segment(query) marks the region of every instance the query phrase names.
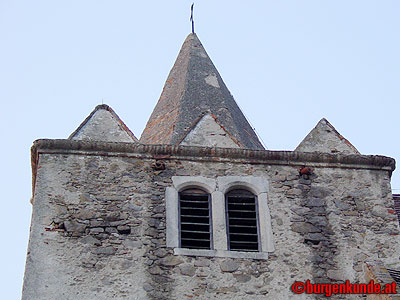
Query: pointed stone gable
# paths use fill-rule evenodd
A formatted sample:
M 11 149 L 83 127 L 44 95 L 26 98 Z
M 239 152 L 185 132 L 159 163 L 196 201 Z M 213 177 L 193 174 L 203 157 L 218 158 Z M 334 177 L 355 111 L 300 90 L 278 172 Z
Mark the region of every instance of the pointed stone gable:
M 260 150 L 264 149 L 257 136 L 239 108 L 223 81 L 220 75 L 203 47 L 196 34 L 189 34 L 182 47 L 175 63 L 168 77 L 159 100 L 142 134 L 140 142 L 146 144 L 169 144 L 178 145 L 185 139 L 184 144 L 194 145 L 189 142 L 190 132 L 206 112 L 210 113 L 219 126 L 215 126 L 217 132 L 222 128 L 235 144 L 241 148 Z M 200 136 L 197 130 L 196 137 Z M 216 143 L 220 145 L 226 142 Z
M 181 145 L 204 146 L 209 147 L 240 148 L 238 142 L 235 142 L 234 138 L 230 136 L 228 132 L 224 130 L 224 128 L 218 124 L 216 120 L 213 116 L 209 114 L 205 114 L 198 122 L 194 127 L 187 135 L 180 144 Z
M 350 142 L 337 132 L 335 128 L 323 117 L 318 123 L 304 139 L 294 151 L 307 152 L 319 152 L 332 153 L 355 154 L 360 154 L 359 152 Z
M 92 112 L 71 135 L 68 139 L 79 140 L 90 140 L 94 141 L 117 142 L 123 142 L 138 143 L 137 139 L 113 110 L 108 105 L 102 104 L 104 105 L 98 105 Z

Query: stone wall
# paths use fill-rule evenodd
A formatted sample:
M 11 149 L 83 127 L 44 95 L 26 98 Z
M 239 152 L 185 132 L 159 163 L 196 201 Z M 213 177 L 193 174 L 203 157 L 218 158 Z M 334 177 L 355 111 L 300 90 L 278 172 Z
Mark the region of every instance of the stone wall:
M 381 287 L 389 284 L 389 285 L 393 284 L 393 279 L 386 268 L 381 262 L 377 261 L 372 261 L 374 262 L 369 262 L 365 263 L 364 268 L 366 282 L 370 282 L 371 280 L 375 283 L 380 283 Z M 400 300 L 400 288 L 397 284 L 396 288 L 397 294 L 367 294 L 367 300 Z
M 339 282 L 346 280 L 364 282 L 363 261 L 375 259 L 388 260 L 399 259 L 399 230 L 391 198 L 389 171 L 356 166 L 313 165 L 301 175 L 299 164 L 262 162 L 251 160 L 237 160 L 209 159 L 204 156 L 191 157 L 167 156 L 162 157 L 143 153 L 128 155 L 104 152 L 66 150 L 62 151 L 38 151 L 35 165 L 35 186 L 32 223 L 23 294 L 23 300 L 74 299 L 246 299 L 291 299 L 294 295 L 289 288 L 294 281 Z M 269 200 L 275 251 L 265 260 L 194 257 L 173 255 L 173 249 L 166 247 L 165 232 L 165 188 L 172 185 L 171 176 L 200 176 L 209 177 L 250 175 L 266 177 L 270 185 Z M 164 160 L 164 171 L 155 165 L 156 158 Z M 295 299 L 313 299 L 317 297 L 303 294 Z M 362 294 L 353 297 L 362 300 Z

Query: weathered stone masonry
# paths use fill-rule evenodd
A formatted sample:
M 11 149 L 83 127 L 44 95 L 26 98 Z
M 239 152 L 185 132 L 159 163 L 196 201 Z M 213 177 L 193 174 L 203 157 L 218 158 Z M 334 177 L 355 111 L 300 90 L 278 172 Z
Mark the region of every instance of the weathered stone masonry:
M 363 155 L 325 119 L 321 119 L 294 151 L 266 151 L 227 88 L 196 34 L 192 33 L 186 39 L 165 84 L 162 94 L 140 138 L 140 142 L 108 105 L 98 105 L 67 140 L 37 140 L 32 147 L 33 213 L 22 300 L 193 299 L 321 299 L 320 295 L 294 294 L 289 287 L 296 281 L 318 283 L 367 282 L 374 279 L 388 284 L 400 267 L 400 234 L 390 188 L 390 177 L 396 162 L 388 157 Z M 209 202 L 206 209 L 201 205 L 179 210 L 179 194 L 187 188 L 204 191 Z M 180 249 L 179 224 L 183 219 L 191 228 L 184 232 L 185 238 L 195 242 L 213 241 L 211 249 Z M 232 236 L 242 236 L 241 242 L 252 242 L 252 251 L 228 251 L 228 230 Z M 242 196 L 230 209 L 224 198 L 231 190 L 246 189 L 237 193 L 252 198 L 251 204 Z M 365 295 L 333 295 L 331 299 L 365 299 Z M 368 295 L 368 300 L 395 300 L 396 296 Z M 202 218 L 202 230 L 197 230 L 196 217 Z M 234 231 L 232 224 L 241 226 L 239 231 Z M 210 224 L 210 236 L 204 224 Z M 226 215 L 232 223 L 227 226 Z
M 363 261 L 380 258 L 384 260 L 399 255 L 399 230 L 391 199 L 390 176 L 394 168 L 394 160 L 386 157 L 373 156 L 267 151 L 195 147 L 159 146 L 62 140 L 37 140 L 32 149 L 34 180 L 33 215 L 23 299 L 249 299 L 292 299 L 291 285 L 294 281 L 339 282 L 349 279 L 355 282 L 364 282 Z M 202 176 L 207 178 L 244 175 L 263 176 L 270 184 L 268 203 L 271 214 L 275 248 L 267 260 L 194 257 L 173 255 L 173 248 L 166 248 L 165 225 L 165 189 L 172 184 L 171 176 Z M 299 170 L 306 166 L 311 169 L 310 174 L 300 174 Z M 298 295 L 295 299 L 315 299 L 313 295 Z M 363 299 L 362 295 L 355 295 L 343 299 Z M 165 164 L 165 169 L 156 167 L 155 162 Z

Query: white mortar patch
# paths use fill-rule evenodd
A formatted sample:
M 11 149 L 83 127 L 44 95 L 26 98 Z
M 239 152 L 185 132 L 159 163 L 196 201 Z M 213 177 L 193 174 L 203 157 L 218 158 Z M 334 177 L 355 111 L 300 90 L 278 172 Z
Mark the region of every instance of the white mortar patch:
M 195 53 L 199 56 L 205 58 L 207 58 L 207 56 L 206 52 L 202 50 L 199 50 Z
M 205 79 L 206 83 L 214 87 L 219 88 L 220 88 L 220 85 L 219 85 L 217 76 L 215 74 L 212 74 L 208 75 Z
M 204 146 L 211 147 L 237 148 L 239 147 L 232 139 L 222 127 L 217 123 L 211 115 L 206 114 L 188 134 L 185 138 L 181 143 L 181 145 Z

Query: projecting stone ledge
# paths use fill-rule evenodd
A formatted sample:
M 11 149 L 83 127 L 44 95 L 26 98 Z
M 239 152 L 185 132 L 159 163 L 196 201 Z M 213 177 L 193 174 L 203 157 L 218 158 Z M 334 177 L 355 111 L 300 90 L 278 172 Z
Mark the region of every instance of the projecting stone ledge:
M 182 157 L 189 157 L 194 160 L 206 158 L 210 160 L 222 161 L 227 160 L 243 160 L 249 162 L 299 166 L 308 165 L 341 167 L 350 166 L 356 169 L 375 169 L 386 170 L 392 172 L 395 168 L 395 160 L 389 157 L 377 155 L 345 154 L 333 154 L 318 152 L 275 151 L 265 150 L 252 150 L 237 148 L 226 148 L 164 145 L 148 145 L 128 143 L 105 142 L 91 141 L 80 141 L 61 139 L 40 139 L 35 141 L 31 149 L 32 159 L 32 165 L 36 164 L 37 155 L 40 153 L 95 153 L 98 155 L 128 156 L 131 154 L 141 154 L 155 158 L 170 159 Z

